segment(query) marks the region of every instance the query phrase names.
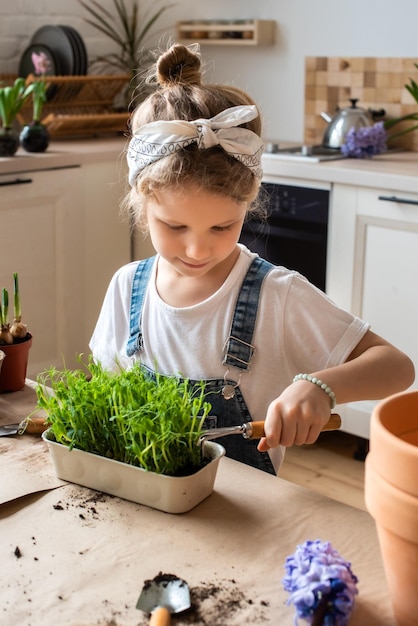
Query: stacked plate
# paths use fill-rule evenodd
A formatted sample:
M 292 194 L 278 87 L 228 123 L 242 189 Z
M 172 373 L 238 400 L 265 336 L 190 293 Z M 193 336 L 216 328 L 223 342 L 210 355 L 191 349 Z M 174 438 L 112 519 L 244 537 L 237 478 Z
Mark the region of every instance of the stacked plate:
M 78 32 L 73 27 L 62 25 L 45 25 L 36 31 L 31 40 L 30 44 L 25 50 L 22 55 L 19 67 L 19 76 L 26 78 L 29 74 L 34 73 L 35 69 L 32 59 L 32 53 L 43 54 L 47 66 L 42 73 L 46 75 L 84 75 L 87 73 L 88 61 L 87 52 L 82 38 Z

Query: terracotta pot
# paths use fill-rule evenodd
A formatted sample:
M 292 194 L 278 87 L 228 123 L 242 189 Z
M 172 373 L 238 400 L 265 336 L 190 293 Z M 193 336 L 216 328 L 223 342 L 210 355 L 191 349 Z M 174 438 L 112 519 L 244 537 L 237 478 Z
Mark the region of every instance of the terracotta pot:
M 29 353 L 32 343 L 32 336 L 29 332 L 29 338 L 21 342 L 9 345 L 2 345 L 1 350 L 6 354 L 0 371 L 0 393 L 18 391 L 24 388 L 25 384 Z
M 385 570 L 397 626 L 416 626 L 418 613 L 418 456 L 418 390 L 405 392 L 391 396 L 378 404 L 372 413 L 370 436 L 370 452 L 366 459 L 365 490 L 365 499 L 367 508 L 375 520 Z

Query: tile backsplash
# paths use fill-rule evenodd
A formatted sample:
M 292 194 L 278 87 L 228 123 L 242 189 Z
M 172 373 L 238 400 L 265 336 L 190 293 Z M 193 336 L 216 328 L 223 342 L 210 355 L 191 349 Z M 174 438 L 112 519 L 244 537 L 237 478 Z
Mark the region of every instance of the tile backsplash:
M 418 82 L 418 70 L 414 64 L 418 62 L 418 58 L 410 58 L 309 57 L 305 58 L 305 101 L 304 140 L 306 144 L 321 144 L 327 123 L 319 116 L 323 110 L 333 116 L 337 107 L 344 108 L 350 106 L 349 98 L 358 98 L 357 106 L 366 109 L 378 110 L 383 109 L 387 112 L 385 118 L 399 117 L 408 114 L 418 112 L 418 105 L 404 86 L 409 83 L 411 78 Z M 418 129 L 398 139 L 391 145 L 418 152 Z M 400 130 L 413 124 L 413 122 L 398 124 L 392 132 Z

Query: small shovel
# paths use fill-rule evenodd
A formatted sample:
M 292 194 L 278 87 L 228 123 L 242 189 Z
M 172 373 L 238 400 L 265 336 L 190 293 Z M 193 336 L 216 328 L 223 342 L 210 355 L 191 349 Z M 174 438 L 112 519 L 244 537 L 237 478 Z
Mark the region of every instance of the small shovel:
M 33 434 L 40 434 L 45 431 L 48 427 L 47 420 L 45 417 L 28 417 L 18 423 L 7 424 L 0 426 L 0 436 L 20 435 L 24 433 Z
M 203 431 L 198 443 L 201 445 L 203 442 L 227 435 L 240 434 L 246 439 L 259 439 L 265 436 L 264 427 L 264 421 L 255 421 L 253 422 L 248 422 L 238 426 L 215 428 Z M 341 418 L 338 414 L 333 413 L 320 432 L 338 430 L 341 426 Z
M 184 611 L 190 608 L 191 604 L 189 587 L 185 581 L 177 577 L 170 574 L 160 574 L 153 579 L 145 581 L 143 588 L 137 603 L 136 608 L 141 610 L 151 615 L 149 623 L 149 626 L 169 626 L 171 622 L 171 614 L 176 614 Z

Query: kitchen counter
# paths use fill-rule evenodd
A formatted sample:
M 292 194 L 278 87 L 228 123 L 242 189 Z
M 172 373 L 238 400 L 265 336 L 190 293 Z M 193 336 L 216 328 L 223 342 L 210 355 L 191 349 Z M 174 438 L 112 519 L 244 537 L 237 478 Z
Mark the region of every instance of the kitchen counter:
M 353 159 L 353 158 L 319 162 L 288 159 L 271 154 L 263 154 L 262 163 L 265 177 L 270 176 L 288 178 L 296 178 L 301 180 L 328 183 L 335 183 L 384 189 L 397 189 L 405 192 L 418 193 L 418 152 L 393 152 L 382 155 L 378 155 L 370 159 Z
M 266 153 L 261 157 L 265 176 L 291 178 L 327 183 L 336 183 L 374 187 L 384 189 L 400 189 L 406 192 L 418 193 L 418 152 L 394 152 L 367 159 L 348 159 L 320 162 L 298 161 Z M 93 162 L 98 163 L 106 161 L 123 159 L 127 138 L 121 137 L 113 137 L 81 140 L 77 139 L 53 140 L 45 153 L 35 154 L 28 154 L 20 148 L 14 157 L 0 158 L 0 174 L 13 174 L 21 172 L 75 166 Z
M 174 623 L 199 625 L 293 624 L 294 608 L 286 606 L 287 595 L 281 584 L 286 556 L 294 552 L 297 545 L 308 539 L 328 540 L 351 565 L 359 580 L 359 593 L 351 622 L 357 626 L 394 626 L 394 621 L 383 570 L 374 522 L 368 513 L 342 504 L 250 467 L 226 458 L 221 459 L 213 494 L 189 513 L 172 515 L 57 480 L 45 444 L 40 438 L 24 435 L 0 438 L 0 469 L 2 477 L 2 497 L 0 507 L 1 553 L 1 620 L 4 625 L 44 626 L 45 622 L 71 626 L 91 625 L 144 626 L 149 621 L 134 607 L 143 583 L 161 572 L 178 575 L 189 583 L 198 615 L 177 617 Z M 18 420 L 28 414 L 35 405 L 35 393 L 29 381 L 23 392 L 0 395 L 0 423 Z
M 118 160 L 126 145 L 126 137 L 111 137 L 109 138 L 83 139 L 52 140 L 47 150 L 42 153 L 29 153 L 20 148 L 13 157 L 0 157 L 0 175 L 59 168 L 74 167 L 89 163 L 95 163 L 106 162 L 110 160 Z

